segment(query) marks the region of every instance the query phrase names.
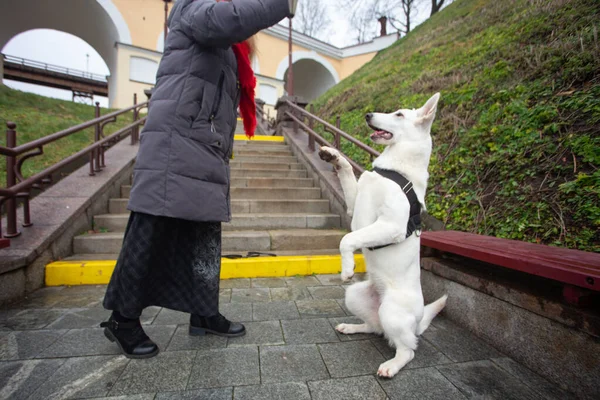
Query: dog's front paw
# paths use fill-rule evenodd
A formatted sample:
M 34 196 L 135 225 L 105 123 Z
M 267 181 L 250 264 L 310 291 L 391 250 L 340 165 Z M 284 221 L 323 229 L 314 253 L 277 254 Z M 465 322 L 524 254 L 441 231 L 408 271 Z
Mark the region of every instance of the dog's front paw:
M 342 271 L 341 276 L 341 280 L 344 282 L 348 282 L 353 278 L 354 274 L 353 270 L 348 272 Z
M 356 331 L 353 324 L 349 324 L 341 323 L 342 324 L 338 324 L 335 328 L 335 330 L 343 334 L 349 335 L 352 334 L 356 333 Z
M 394 359 L 388 361 L 381 364 L 379 368 L 377 373 L 379 377 L 387 378 L 391 378 L 397 374 L 401 368 L 395 361 Z
M 337 166 L 340 156 L 339 152 L 335 149 L 325 146 L 324 146 L 320 148 L 319 153 L 320 158 L 325 161 L 331 163 Z

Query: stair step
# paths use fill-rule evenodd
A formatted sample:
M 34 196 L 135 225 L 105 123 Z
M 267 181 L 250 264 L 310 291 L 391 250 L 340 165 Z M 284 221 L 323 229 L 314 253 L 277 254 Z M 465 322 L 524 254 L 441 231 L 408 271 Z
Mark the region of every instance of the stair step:
M 256 214 L 237 214 L 233 215 L 232 222 L 222 224 L 223 230 L 275 229 L 291 229 L 296 228 L 325 229 L 340 228 L 340 219 L 339 215 L 333 214 L 305 214 L 299 213 L 293 214 L 289 213 L 279 214 L 258 213 Z M 111 232 L 123 232 L 127 224 L 129 217 L 129 213 L 124 213 L 120 214 L 109 214 L 99 215 L 94 217 L 94 226 L 100 230 L 107 230 Z
M 313 250 L 290 250 L 280 251 L 274 250 L 270 251 L 267 253 L 274 254 L 279 257 L 288 256 L 318 255 L 339 255 L 339 251 L 338 247 L 333 249 L 319 249 L 317 253 Z M 63 261 L 89 261 L 100 260 L 104 261 L 111 260 L 117 260 L 119 255 L 118 253 L 79 253 L 72 256 L 64 258 Z M 222 256 L 232 255 L 232 254 L 245 256 L 248 252 L 254 250 L 241 250 L 237 251 L 223 251 Z M 264 255 L 265 258 L 271 258 Z
M 232 200 L 231 203 L 232 213 L 236 214 L 241 213 L 245 214 L 250 213 L 254 214 L 257 213 L 329 213 L 329 201 L 322 199 L 296 200 L 241 200 Z
M 297 157 L 293 156 L 287 156 L 267 155 L 263 154 L 257 155 L 249 155 L 251 156 L 244 155 L 234 154 L 234 158 L 230 162 L 237 162 L 248 163 L 246 162 L 255 163 L 265 163 L 269 164 L 273 163 L 282 164 L 294 164 L 298 163 Z
M 285 199 L 297 200 L 304 199 L 321 199 L 321 188 L 311 188 L 244 188 L 232 187 L 230 191 L 232 199 L 246 199 L 250 200 L 255 199 L 264 199 L 268 200 Z
M 257 188 L 235 187 L 231 187 L 230 191 L 232 199 L 313 199 L 317 199 L 321 198 L 321 189 L 313 187 L 293 187 L 281 188 L 261 187 Z M 130 191 L 130 186 L 122 186 L 122 199 L 128 199 Z
M 246 141 L 239 141 L 235 140 L 234 143 L 234 148 L 240 148 L 242 147 L 250 149 L 251 148 L 260 148 L 281 147 L 288 147 L 287 143 L 279 141 L 254 141 L 250 140 Z
M 289 150 L 278 148 L 266 150 L 258 148 L 250 150 L 242 149 L 236 149 L 234 146 L 234 157 L 243 156 L 268 156 L 266 157 L 275 156 L 293 156 L 292 150 Z
M 231 251 L 265 251 L 280 250 L 284 251 L 309 250 L 317 252 L 322 249 L 333 249 L 337 248 L 345 232 L 340 230 L 293 229 L 289 230 L 225 231 L 222 234 L 222 248 L 224 252 Z M 124 234 L 120 232 L 108 233 L 88 234 L 75 237 L 73 243 L 75 254 L 103 254 L 120 253 Z
M 258 157 L 255 161 L 241 161 L 231 160 L 230 165 L 231 168 L 254 169 L 262 169 L 285 170 L 304 170 L 304 166 L 299 163 L 291 163 L 269 162 L 266 160 L 261 161 Z
M 281 178 L 285 177 L 296 178 L 305 178 L 308 176 L 307 171 L 302 169 L 298 170 L 275 170 L 267 168 L 263 169 L 257 168 L 231 168 L 231 178 L 246 178 L 251 177 L 266 178 L 277 177 Z
M 329 213 L 329 201 L 321 199 L 289 200 L 280 199 L 233 199 L 231 202 L 232 213 L 325 213 Z M 128 212 L 127 207 L 128 199 L 119 198 L 121 199 L 109 199 L 109 214 L 122 214 Z
M 314 180 L 310 178 L 254 178 L 251 177 L 247 178 L 231 178 L 231 188 L 310 188 L 314 187 Z M 122 185 L 121 190 L 121 198 L 130 198 L 131 185 Z
M 254 178 L 250 177 L 244 178 L 231 178 L 231 186 L 239 188 L 243 187 L 252 188 L 274 188 L 291 187 L 295 188 L 314 187 L 314 180 L 310 178 L 262 178 L 258 177 Z

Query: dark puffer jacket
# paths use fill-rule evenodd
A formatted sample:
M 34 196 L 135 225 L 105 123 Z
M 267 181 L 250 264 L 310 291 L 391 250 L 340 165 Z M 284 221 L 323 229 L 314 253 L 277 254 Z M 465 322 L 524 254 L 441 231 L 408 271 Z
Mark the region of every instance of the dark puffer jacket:
M 142 133 L 139 153 L 135 164 L 133 185 L 128 208 L 133 211 L 194 221 L 227 221 L 231 219 L 229 187 L 230 183 L 229 160 L 232 150 L 239 98 L 239 88 L 236 59 L 231 45 L 245 40 L 259 31 L 275 24 L 289 14 L 288 0 L 234 0 L 218 3 L 213 0 L 177 0 L 169 17 L 169 32 L 163 57 L 158 68 L 157 81 L 150 103 L 147 121 Z

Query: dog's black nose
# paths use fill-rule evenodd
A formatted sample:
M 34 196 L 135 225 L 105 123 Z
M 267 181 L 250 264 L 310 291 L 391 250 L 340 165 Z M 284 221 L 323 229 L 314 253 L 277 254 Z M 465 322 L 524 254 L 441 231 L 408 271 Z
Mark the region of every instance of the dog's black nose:
M 372 119 L 373 115 L 372 113 L 367 113 L 365 117 L 366 121 L 370 121 Z

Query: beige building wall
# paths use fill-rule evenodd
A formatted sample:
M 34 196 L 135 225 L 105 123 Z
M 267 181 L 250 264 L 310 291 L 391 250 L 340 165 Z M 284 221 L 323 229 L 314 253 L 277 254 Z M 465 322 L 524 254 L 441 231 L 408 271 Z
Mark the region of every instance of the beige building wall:
M 160 0 L 111 0 L 119 10 L 129 27 L 133 45 L 147 49 L 156 50 L 157 39 L 162 32 L 164 35 L 164 2 Z M 168 7 L 170 12 L 173 3 L 171 2 Z
M 158 67 L 162 54 L 157 52 L 122 44 L 117 44 L 117 64 L 116 89 L 109 87 L 109 92 L 111 92 L 111 108 L 124 108 L 133 104 L 133 94 L 137 94 L 138 102 L 144 102 L 147 98 L 143 90 L 150 89 L 155 85 L 150 80 L 152 73 L 151 69 L 153 62 L 156 68 Z M 138 76 L 135 71 L 131 71 L 132 58 L 143 61 L 148 65 L 145 66 L 146 76 Z M 154 70 L 154 77 L 156 73 Z
M 117 43 L 114 48 L 117 53 L 117 67 L 109 79 L 110 107 L 121 108 L 132 104 L 133 93 L 137 93 L 139 102 L 145 99 L 144 90 L 152 87 L 147 78 L 150 68 L 149 63 L 139 59 L 146 59 L 156 63 L 160 61 L 163 42 L 164 24 L 164 2 L 160 0 L 101 0 L 112 2 L 125 23 L 131 38 L 131 43 Z M 346 56 L 346 49 L 340 49 L 295 32 L 293 50 L 295 64 L 305 59 L 315 61 L 312 65 L 319 73 L 331 75 L 331 78 L 320 77 L 324 81 L 336 83 L 350 75 L 373 58 L 382 47 L 381 43 L 371 43 L 359 48 L 353 47 Z M 279 98 L 285 94 L 284 73 L 288 66 L 288 48 L 287 33 L 284 27 L 277 26 L 272 29 L 260 32 L 256 35 L 257 57 L 254 64 L 257 75 L 257 97 L 269 100 L 266 108 L 273 112 L 273 96 Z M 305 82 L 321 85 L 318 81 L 312 82 L 305 78 Z M 316 68 L 314 63 L 320 64 L 326 69 Z M 145 79 L 135 79 L 139 75 L 143 75 Z M 136 64 L 131 64 L 132 58 L 136 58 Z M 386 47 L 389 40 L 382 38 L 388 42 L 382 44 Z M 173 3 L 169 3 L 170 12 Z
M 344 59 L 341 67 L 340 78 L 343 79 L 353 74 L 354 72 L 373 59 L 378 52 L 372 52 L 370 53 L 364 54 Z

